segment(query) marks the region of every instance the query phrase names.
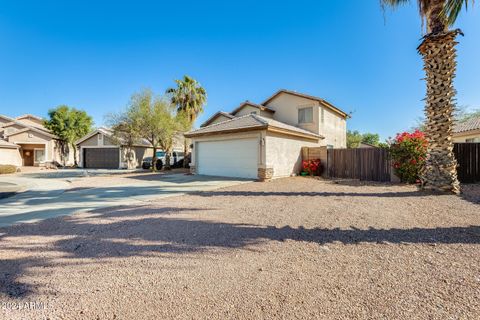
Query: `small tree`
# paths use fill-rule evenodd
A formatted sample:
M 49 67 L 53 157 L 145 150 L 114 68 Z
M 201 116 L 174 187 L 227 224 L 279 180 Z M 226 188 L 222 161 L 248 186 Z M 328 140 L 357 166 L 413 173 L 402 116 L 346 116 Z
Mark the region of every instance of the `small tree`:
M 161 149 L 166 152 L 166 159 L 165 168 L 170 169 L 170 154 L 173 147 L 173 141 L 175 134 L 184 130 L 188 127 L 188 118 L 186 114 L 182 112 L 176 112 L 175 106 L 170 103 L 167 99 L 160 97 L 154 97 L 153 93 L 149 90 L 145 90 L 140 93 L 133 95 L 128 106 L 126 111 L 117 115 L 110 116 L 110 123 L 114 131 L 114 136 L 123 140 L 125 144 L 132 146 L 135 142 L 142 138 L 147 140 L 153 148 L 152 170 L 156 171 L 157 150 Z
M 123 145 L 126 150 L 125 156 L 127 161 L 127 165 L 128 169 L 133 169 L 138 165 L 134 162 L 135 158 L 134 145 L 142 139 L 140 130 L 138 130 L 139 126 L 135 121 L 138 119 L 133 119 L 129 117 L 127 111 L 122 113 L 113 113 L 106 116 L 107 122 L 111 128 L 113 132 L 112 138 L 115 143 L 119 145 Z
M 412 133 L 404 132 L 396 136 L 389 149 L 391 158 L 393 159 L 393 165 L 395 172 L 402 182 L 415 183 L 419 181 L 419 175 L 425 164 L 428 143 L 423 132 L 417 130 Z
M 59 138 L 60 151 L 64 167 L 66 164 L 66 158 L 69 152 L 69 147 L 72 148 L 74 155 L 74 164 L 77 165 L 77 151 L 74 142 L 84 136 L 89 132 L 90 132 L 93 124 L 92 118 L 84 111 L 75 109 L 65 105 L 62 105 L 54 109 L 48 111 L 49 119 L 44 122 L 44 126 Z

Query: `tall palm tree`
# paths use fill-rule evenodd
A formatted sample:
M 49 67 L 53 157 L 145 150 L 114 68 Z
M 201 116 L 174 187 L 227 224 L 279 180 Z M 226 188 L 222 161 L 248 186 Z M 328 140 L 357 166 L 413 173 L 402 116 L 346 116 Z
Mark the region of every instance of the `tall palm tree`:
M 180 80 L 175 80 L 177 87 L 175 88 L 168 88 L 165 93 L 170 97 L 171 101 L 177 108 L 177 112 L 184 112 L 188 117 L 190 128 L 192 127 L 199 114 L 203 112 L 203 107 L 206 103 L 207 99 L 207 94 L 205 89 L 194 79 L 186 75 Z M 184 140 L 184 154 L 185 160 L 187 155 L 187 139 Z M 187 162 L 184 160 L 184 167 L 187 167 Z
M 455 107 L 455 96 L 456 92 L 453 85 L 456 69 L 456 37 L 461 31 L 451 29 L 463 7 L 467 8 L 469 4 L 473 4 L 475 0 L 417 0 L 420 15 L 426 23 L 426 33 L 418 49 L 424 60 L 424 69 L 426 73 L 427 93 L 425 110 L 426 118 L 426 136 L 429 142 L 427 158 L 425 166 L 421 173 L 422 187 L 426 189 L 459 193 L 460 189 L 456 168 L 457 164 L 453 152 L 452 132 L 453 128 L 453 114 Z M 410 0 L 381 0 L 382 5 L 395 7 L 410 2 Z
M 175 88 L 170 88 L 166 90 L 166 94 L 170 97 L 172 103 L 177 106 L 177 110 L 185 112 L 188 116 L 192 126 L 199 114 L 203 112 L 203 106 L 205 105 L 207 98 L 206 90 L 194 79 L 186 75 L 185 75 L 182 80 L 175 80 L 177 87 Z

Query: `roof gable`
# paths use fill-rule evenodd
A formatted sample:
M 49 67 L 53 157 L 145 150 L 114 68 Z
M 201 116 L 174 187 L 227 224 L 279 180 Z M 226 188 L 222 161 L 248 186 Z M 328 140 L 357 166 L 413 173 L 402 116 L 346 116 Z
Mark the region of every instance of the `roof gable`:
M 260 104 L 266 106 L 278 97 L 283 94 L 286 94 L 295 96 L 307 99 L 314 101 L 317 101 L 324 106 L 342 116 L 346 118 L 348 117 L 348 114 L 340 109 L 336 107 L 327 101 L 321 98 L 297 92 L 284 89 L 281 89 Z
M 56 139 L 57 138 L 56 136 L 42 130 L 40 130 L 34 127 L 26 127 L 26 128 L 7 134 L 4 135 L 7 137 L 12 137 L 25 132 L 32 131 L 39 134 L 52 139 Z
M 234 116 L 228 113 L 222 111 L 218 111 L 203 123 L 200 126 L 200 127 L 204 127 L 209 125 L 218 118 L 222 116 L 228 118 L 228 119 L 232 119 L 235 118 Z
M 244 108 L 248 106 L 259 109 L 260 110 L 269 112 L 273 113 L 276 111 L 263 105 L 256 104 L 249 101 L 245 101 L 232 111 L 231 114 L 234 115 Z

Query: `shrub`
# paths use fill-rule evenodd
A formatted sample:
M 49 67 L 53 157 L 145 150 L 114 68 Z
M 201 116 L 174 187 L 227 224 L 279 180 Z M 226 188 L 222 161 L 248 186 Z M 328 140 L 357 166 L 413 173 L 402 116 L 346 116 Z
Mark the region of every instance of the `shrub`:
M 427 147 L 428 143 L 423 132 L 417 130 L 412 133 L 404 132 L 397 135 L 390 147 L 390 154 L 393 161 L 393 165 L 395 172 L 402 182 L 413 183 L 419 182 L 419 173 L 425 162 L 427 151 Z
M 310 175 L 321 175 L 323 168 L 320 159 L 317 159 L 313 160 L 306 160 L 302 161 L 302 165 L 303 171 L 308 173 Z
M 15 173 L 17 170 L 16 166 L 10 165 L 0 165 L 0 174 L 8 174 Z

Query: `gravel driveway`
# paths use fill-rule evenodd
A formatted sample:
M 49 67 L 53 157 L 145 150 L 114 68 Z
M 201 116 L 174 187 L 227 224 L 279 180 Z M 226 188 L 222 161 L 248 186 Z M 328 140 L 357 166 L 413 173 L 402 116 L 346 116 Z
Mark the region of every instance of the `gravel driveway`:
M 0 319 L 163 319 L 262 319 L 285 318 L 347 319 L 480 319 L 480 185 L 468 186 L 463 197 L 418 193 L 414 187 L 374 184 L 336 183 L 305 178 L 286 178 L 267 183 L 249 183 L 217 190 L 161 199 L 148 205 L 105 208 L 30 224 L 0 229 Z

